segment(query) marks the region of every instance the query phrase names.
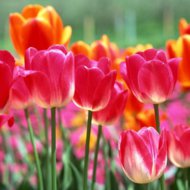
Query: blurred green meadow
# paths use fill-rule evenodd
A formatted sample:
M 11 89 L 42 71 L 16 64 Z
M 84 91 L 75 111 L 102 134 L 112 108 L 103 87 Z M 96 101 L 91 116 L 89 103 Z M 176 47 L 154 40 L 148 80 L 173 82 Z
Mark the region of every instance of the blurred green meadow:
M 30 4 L 52 5 L 61 16 L 65 25 L 71 25 L 73 29 L 73 35 L 72 33 L 71 43 L 79 40 L 83 40 L 89 43 L 100 38 L 102 34 L 107 34 L 112 41 L 117 43 L 122 48 L 140 43 L 150 43 L 155 47 L 164 47 L 167 39 L 173 39 L 177 38 L 178 32 L 178 20 L 183 17 L 190 21 L 190 13 L 189 9 L 190 5 L 190 0 L 161 0 L 157 1 L 147 0 L 96 0 L 93 1 L 87 0 L 16 0 L 0 0 L 0 49 L 7 49 L 13 52 L 13 48 L 9 36 L 9 14 L 12 12 L 20 12 L 25 5 Z

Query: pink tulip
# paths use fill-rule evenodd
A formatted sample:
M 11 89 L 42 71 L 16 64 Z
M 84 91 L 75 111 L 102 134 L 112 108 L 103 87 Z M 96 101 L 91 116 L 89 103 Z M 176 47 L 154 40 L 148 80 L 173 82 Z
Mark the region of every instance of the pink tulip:
M 87 57 L 80 55 L 75 57 L 76 70 L 75 77 L 75 90 L 74 99 L 73 97 L 74 102 L 77 106 L 86 110 L 97 111 L 102 109 L 106 107 L 110 99 L 116 76 L 116 71 L 110 71 L 110 63 L 108 59 L 107 58 L 103 58 L 98 61 L 99 62 L 94 61 L 90 61 Z
M 68 103 L 72 98 L 74 94 L 74 58 L 72 53 L 65 50 L 64 46 L 60 45 L 54 45 L 46 50 L 42 50 L 38 51 L 33 48 L 29 48 L 26 53 L 26 66 L 25 64 L 26 70 L 25 75 L 26 79 L 25 79 L 28 86 L 33 97 L 35 103 L 40 106 L 44 108 L 57 107 L 61 107 Z
M 168 155 L 171 162 L 177 167 L 183 168 L 188 167 L 190 167 L 190 149 L 189 145 L 190 141 L 190 128 L 189 126 L 181 125 L 177 125 L 171 131 L 167 133 L 168 139 Z
M 163 173 L 166 167 L 167 163 L 167 147 L 165 141 L 165 132 L 163 131 L 160 136 L 154 128 L 150 127 L 145 127 L 140 130 L 136 132 L 132 130 L 129 130 L 122 132 L 119 143 L 119 154 L 122 167 L 125 173 L 130 180 L 136 183 L 148 183 L 153 181 L 159 178 Z
M 24 109 L 32 105 L 33 101 L 31 93 L 26 81 L 26 71 L 21 67 L 15 67 L 14 74 L 14 79 L 11 86 L 10 90 L 10 94 L 9 103 L 10 107 L 16 109 Z
M 15 61 L 13 57 L 9 52 L 4 50 L 0 50 L 0 111 L 3 112 L 4 112 L 7 106 L 6 107 L 9 97 L 10 88 L 13 78 L 13 72 L 15 64 Z
M 165 52 L 163 50 L 149 49 L 142 52 L 140 52 L 126 58 L 126 63 L 121 63 L 121 72 L 130 89 L 139 101 L 145 103 L 149 103 L 158 104 L 164 102 L 172 93 L 174 89 L 177 78 L 177 67 L 180 59 L 176 58 L 167 60 Z
M 116 121 L 122 114 L 124 110 L 126 104 L 127 98 L 127 91 L 125 90 L 123 90 L 122 85 L 119 83 L 115 83 L 114 88 L 113 88 L 110 100 L 107 106 L 103 109 L 99 111 L 93 113 L 93 119 L 98 123 L 103 125 L 108 124 L 110 124 Z

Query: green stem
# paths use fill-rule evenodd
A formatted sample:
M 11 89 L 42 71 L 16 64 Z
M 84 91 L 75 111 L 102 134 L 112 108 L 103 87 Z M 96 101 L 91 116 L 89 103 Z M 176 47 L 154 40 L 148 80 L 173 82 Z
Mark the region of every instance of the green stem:
M 34 134 L 33 129 L 31 123 L 31 119 L 30 121 L 28 109 L 23 110 L 25 111 L 25 116 L 26 118 L 29 131 L 30 138 L 32 143 L 34 154 L 36 164 L 37 174 L 38 176 L 39 190 L 43 190 L 43 182 L 42 173 L 40 165 L 40 161 L 39 156 L 37 152 L 36 146 L 34 140 Z
M 158 104 L 154 104 L 154 111 L 155 115 L 156 127 L 157 130 L 160 134 L 160 124 L 159 111 L 159 105 Z
M 49 141 L 48 137 L 49 137 L 48 129 L 49 121 L 48 123 L 47 111 L 48 110 L 44 109 L 43 116 L 44 120 L 45 132 L 45 141 L 46 157 L 46 174 L 45 172 L 46 178 L 44 179 L 48 179 L 46 181 L 46 188 L 47 190 L 51 190 L 51 166 L 50 162 L 51 164 L 50 156 L 49 145 Z
M 51 172 L 52 176 L 52 190 L 57 190 L 56 174 L 56 108 L 51 108 L 51 128 L 52 132 L 51 136 L 52 134 L 51 145 L 51 169 L 52 171 L 51 170 L 52 174 Z
M 91 186 L 91 190 L 94 190 L 94 186 L 96 181 L 96 173 L 97 163 L 99 148 L 100 140 L 102 132 L 102 125 L 99 125 L 98 128 L 98 135 L 96 144 L 95 153 L 94 161 L 93 170 L 92 182 Z
M 58 118 L 59 126 L 61 131 L 62 139 L 64 143 L 64 146 L 67 147 L 69 143 L 68 139 L 67 138 L 68 134 L 67 136 L 67 132 L 64 127 L 61 120 L 61 109 L 58 109 Z
M 109 161 L 109 147 L 107 142 L 104 136 L 103 137 L 103 150 L 105 162 L 105 169 L 106 173 L 105 184 L 105 188 L 103 189 L 108 190 L 112 189 L 111 188 L 110 173 L 109 163 L 108 165 Z
M 155 119 L 156 123 L 156 128 L 159 133 L 160 133 L 161 129 L 160 131 L 160 125 L 159 110 L 159 105 L 158 104 L 154 104 Z M 160 188 L 161 190 L 165 190 L 165 184 L 164 175 L 162 175 L 159 180 L 160 184 Z
M 88 113 L 87 129 L 86 139 L 85 152 L 85 157 L 84 168 L 83 183 L 83 190 L 87 190 L 88 188 L 88 167 L 89 157 L 89 153 L 90 137 L 91 129 L 92 115 L 92 111 L 89 110 Z
M 185 190 L 189 190 L 189 182 L 188 169 L 190 168 L 184 168 L 185 178 Z

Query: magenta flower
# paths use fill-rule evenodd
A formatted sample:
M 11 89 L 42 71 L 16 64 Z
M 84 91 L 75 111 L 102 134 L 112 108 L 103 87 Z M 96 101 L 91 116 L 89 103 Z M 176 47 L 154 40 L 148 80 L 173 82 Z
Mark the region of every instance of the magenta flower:
M 10 93 L 10 88 L 12 83 L 13 77 L 13 72 L 15 64 L 15 62 L 14 58 L 8 51 L 4 50 L 0 50 L 0 111 L 3 112 L 4 112 L 7 107 L 7 105 Z
M 177 167 L 183 168 L 188 167 L 190 167 L 190 149 L 189 145 L 190 141 L 190 128 L 189 126 L 181 125 L 177 125 L 172 130 L 167 133 L 168 139 L 168 155 L 171 162 Z
M 26 53 L 26 61 L 25 66 L 27 70 L 25 72 L 26 82 L 34 100 L 36 104 L 40 106 L 45 108 L 56 107 L 61 107 L 68 103 L 72 98 L 74 94 L 74 58 L 72 53 L 65 50 L 64 46 L 59 45 L 55 45 L 45 50 L 38 51 L 33 48 L 29 48 Z
M 149 103 L 158 104 L 164 102 L 172 93 L 174 89 L 177 78 L 177 67 L 180 59 L 176 58 L 167 60 L 165 52 L 163 50 L 149 49 L 147 50 L 133 55 L 126 58 L 126 63 L 121 63 L 121 72 L 130 89 L 139 101 L 145 103 Z
M 126 104 L 128 92 L 125 90 L 124 91 L 121 84 L 117 82 L 116 84 L 115 82 L 114 88 L 112 91 L 111 97 L 109 102 L 107 106 L 103 109 L 99 111 L 94 112 L 93 115 L 93 119 L 98 123 L 103 125 L 107 124 L 111 124 L 117 120 L 123 113 Z
M 140 130 L 136 132 L 132 130 L 129 130 L 122 132 L 119 143 L 119 154 L 122 167 L 125 173 L 129 179 L 136 183 L 148 183 L 153 181 L 159 178 L 163 173 L 166 167 L 167 163 L 167 148 L 165 140 L 165 132 L 163 131 L 160 136 L 154 128 L 150 127 L 145 127 Z
M 75 57 L 76 70 L 75 85 L 74 103 L 79 107 L 87 110 L 96 111 L 100 110 L 106 107 L 110 99 L 116 76 L 116 71 L 110 71 L 110 63 L 108 59 L 107 58 L 103 58 L 98 61 L 99 62 L 94 61 L 90 61 L 87 57 L 81 55 Z

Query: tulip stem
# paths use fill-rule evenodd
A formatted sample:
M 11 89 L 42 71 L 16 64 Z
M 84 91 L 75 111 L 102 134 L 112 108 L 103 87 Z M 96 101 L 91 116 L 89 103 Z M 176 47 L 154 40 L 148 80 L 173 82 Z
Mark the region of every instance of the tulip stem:
M 99 148 L 100 140 L 102 132 L 102 125 L 99 125 L 98 128 L 98 135 L 96 143 L 95 154 L 94 158 L 93 173 L 91 186 L 91 190 L 94 190 L 94 186 L 96 181 L 96 172 L 97 164 L 98 156 Z
M 52 176 L 51 175 L 52 179 L 52 190 L 57 190 L 56 172 L 56 108 L 54 107 L 52 108 L 51 109 L 51 128 L 52 132 L 51 136 L 52 134 L 51 145 L 51 169 L 52 171 L 51 170 L 52 174 L 51 172 Z
M 45 140 L 46 156 L 46 178 L 47 176 L 46 180 L 47 178 L 46 183 L 46 188 L 47 190 L 51 190 L 51 164 L 49 148 L 49 141 L 48 136 L 49 138 L 48 127 L 48 122 L 47 111 L 48 110 L 44 109 L 43 116 L 44 120 L 45 132 Z
M 89 153 L 90 137 L 91 129 L 92 115 L 92 111 L 89 110 L 88 113 L 87 129 L 86 139 L 85 152 L 85 158 L 84 167 L 83 182 L 83 190 L 87 190 L 88 188 L 88 167 L 89 157 Z
M 185 177 L 185 190 L 189 190 L 189 180 L 188 177 L 189 179 L 188 172 L 188 168 L 186 168 L 184 169 Z
M 159 111 L 159 105 L 158 104 L 154 104 L 154 111 L 155 115 L 156 127 L 157 130 L 160 134 L 160 124 Z
M 159 105 L 158 104 L 154 104 L 155 119 L 156 123 L 156 128 L 159 133 L 161 132 L 160 125 L 159 110 Z M 164 175 L 162 175 L 159 180 L 160 182 L 160 188 L 161 190 L 165 190 L 165 184 Z
M 24 112 L 25 112 L 25 116 L 26 118 L 29 131 L 30 139 L 32 143 L 34 154 L 36 164 L 37 174 L 38 176 L 39 190 L 43 190 L 43 184 L 42 171 L 40 166 L 40 162 L 39 155 L 38 155 L 34 139 L 34 135 L 33 128 L 32 129 L 31 121 L 29 115 L 28 109 L 25 109 Z

